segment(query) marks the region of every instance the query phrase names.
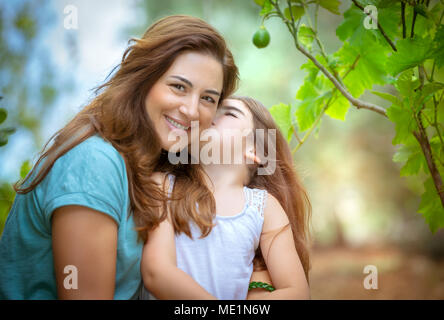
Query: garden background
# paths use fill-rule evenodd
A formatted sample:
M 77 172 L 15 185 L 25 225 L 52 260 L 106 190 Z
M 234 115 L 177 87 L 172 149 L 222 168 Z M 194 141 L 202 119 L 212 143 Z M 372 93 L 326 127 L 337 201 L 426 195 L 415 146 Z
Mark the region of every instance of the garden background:
M 93 97 L 93 88 L 101 84 L 121 58 L 130 37 L 140 37 L 145 29 L 158 18 L 173 14 L 187 14 L 203 18 L 221 32 L 228 42 L 240 71 L 241 82 L 238 93 L 255 97 L 274 110 L 274 115 L 281 120 L 283 109 L 294 126 L 291 130 L 281 121 L 294 152 L 295 165 L 308 191 L 313 208 L 311 228 L 312 238 L 312 267 L 310 280 L 312 299 L 444 299 L 444 251 L 443 208 L 436 209 L 433 213 L 442 217 L 429 222 L 419 210 L 428 174 L 425 164 L 410 162 L 418 170 L 404 167 L 410 159 L 399 157 L 400 144 L 392 144 L 399 131 L 392 117 L 387 118 L 367 109 L 348 106 L 341 116 L 324 115 L 315 123 L 319 112 L 315 113 L 308 124 L 302 121 L 301 112 L 309 98 L 301 93 L 310 70 L 306 56 L 296 49 L 294 40 L 284 21 L 278 17 L 263 20 L 273 1 L 233 0 L 135 0 L 131 1 L 79 0 L 19 0 L 0 2 L 0 97 L 0 107 L 7 112 L 0 112 L 0 191 L 0 235 L 14 197 L 12 184 L 27 173 L 44 143 Z M 362 41 L 361 46 L 376 56 L 386 49 L 364 42 L 371 34 L 379 36 L 380 29 L 367 29 L 362 23 L 368 16 L 356 5 L 374 5 L 379 10 L 380 24 L 387 30 L 401 32 L 402 22 L 396 14 L 387 19 L 388 10 L 398 11 L 405 4 L 409 36 L 413 14 L 417 20 L 417 36 L 436 36 L 436 30 L 429 34 L 428 21 L 441 23 L 444 1 L 329 1 L 281 1 L 283 7 L 294 6 L 287 21 L 304 11 L 299 19 L 307 32 L 301 42 L 319 57 L 337 52 L 347 40 L 350 44 Z M 372 81 L 357 98 L 380 106 L 386 110 L 391 107 L 385 96 L 373 94 L 372 89 L 396 96 L 396 82 Z M 252 42 L 253 35 L 263 23 L 272 38 L 267 47 L 259 49 Z M 363 286 L 366 265 L 375 265 L 378 272 L 378 289 L 367 289 Z M 444 54 L 441 50 L 442 56 L 430 56 L 418 62 L 430 75 L 430 60 L 442 61 Z M 363 58 L 353 65 L 356 82 L 364 76 Z M 440 63 L 434 70 L 434 77 L 438 83 L 444 83 L 444 69 Z M 383 77 L 385 70 L 369 67 L 368 74 Z M 400 40 L 391 39 L 401 55 Z M 312 132 L 298 148 L 298 142 L 307 132 Z M 442 90 L 439 86 L 432 94 L 442 98 Z M 314 28 L 314 14 L 317 18 L 316 37 L 311 33 Z M 325 67 L 334 70 L 330 62 L 326 58 Z M 440 144 L 439 154 L 443 160 L 444 149 Z M 317 37 L 321 40 L 322 50 L 316 45 Z M 438 112 L 443 115 L 444 106 L 441 102 Z M 352 34 L 348 30 L 357 22 Z

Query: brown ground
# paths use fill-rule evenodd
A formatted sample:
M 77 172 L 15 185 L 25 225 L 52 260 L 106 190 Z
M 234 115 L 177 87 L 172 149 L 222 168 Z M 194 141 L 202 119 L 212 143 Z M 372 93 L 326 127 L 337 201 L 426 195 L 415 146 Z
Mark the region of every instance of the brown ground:
M 424 255 L 418 254 L 408 254 L 396 248 L 391 247 L 377 248 L 351 248 L 338 247 L 334 248 L 312 249 L 312 268 L 310 274 L 311 299 L 444 299 L 444 259 L 435 261 Z M 363 274 L 365 265 L 376 265 L 378 273 L 378 289 L 364 289 L 363 281 L 368 274 Z

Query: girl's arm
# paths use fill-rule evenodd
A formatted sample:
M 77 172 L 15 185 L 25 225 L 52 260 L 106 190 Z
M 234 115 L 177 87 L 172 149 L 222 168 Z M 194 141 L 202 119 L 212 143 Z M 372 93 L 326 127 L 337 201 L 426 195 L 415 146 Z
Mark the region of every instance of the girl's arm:
M 272 292 L 262 289 L 262 293 L 258 290 L 252 295 L 248 295 L 247 299 L 310 299 L 310 293 L 309 288 L 301 262 L 295 247 L 293 235 L 287 215 L 276 198 L 268 193 L 267 204 L 264 210 L 264 217 L 263 234 L 272 233 L 270 236 L 261 235 L 260 245 L 267 267 L 269 275 L 276 290 Z M 273 231 L 280 230 L 284 229 L 274 237 Z
M 209 293 L 184 271 L 177 267 L 174 229 L 172 224 L 170 214 L 167 219 L 161 222 L 158 227 L 148 233 L 147 241 L 144 246 L 141 265 L 141 272 L 144 285 L 156 298 L 161 299 L 181 300 L 182 299 L 203 299 L 208 300 L 216 298 Z
M 61 207 L 54 211 L 52 219 L 52 233 L 53 255 L 58 299 L 80 299 L 84 300 L 97 299 L 113 299 L 115 286 L 117 243 L 117 223 L 109 216 L 101 212 L 86 207 L 70 205 Z M 72 268 L 65 273 L 65 266 L 75 266 L 77 273 Z M 65 279 L 74 287 L 65 286 Z
M 159 226 L 150 232 L 147 242 L 144 246 L 141 265 L 141 273 L 145 287 L 158 299 L 170 299 L 174 300 L 193 299 L 203 299 L 208 300 L 216 298 L 210 294 L 202 287 L 190 276 L 182 270 L 177 267 L 175 245 L 174 229 L 168 218 L 161 222 Z

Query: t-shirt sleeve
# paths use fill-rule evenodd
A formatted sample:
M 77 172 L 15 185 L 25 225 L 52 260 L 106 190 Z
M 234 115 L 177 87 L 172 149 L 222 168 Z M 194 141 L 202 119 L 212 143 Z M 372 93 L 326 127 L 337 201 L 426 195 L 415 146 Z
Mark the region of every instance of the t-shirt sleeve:
M 40 203 L 45 220 L 50 224 L 51 217 L 54 210 L 62 206 L 73 205 L 84 206 L 105 213 L 114 219 L 118 225 L 127 212 L 125 197 L 128 193 L 125 166 L 123 159 L 111 145 L 104 141 L 97 138 L 91 141 L 87 140 L 70 150 L 56 161 L 48 174 L 38 187 L 41 194 Z

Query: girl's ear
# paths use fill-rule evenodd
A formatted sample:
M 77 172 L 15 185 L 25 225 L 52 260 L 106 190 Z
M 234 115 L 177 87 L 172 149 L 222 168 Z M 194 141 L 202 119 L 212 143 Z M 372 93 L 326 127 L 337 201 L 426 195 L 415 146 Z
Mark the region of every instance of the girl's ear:
M 259 157 L 257 157 L 254 151 L 255 150 L 250 150 L 252 151 L 247 151 L 245 154 L 245 158 L 250 160 L 259 165 L 261 164 L 261 161 Z

